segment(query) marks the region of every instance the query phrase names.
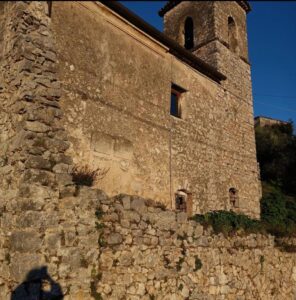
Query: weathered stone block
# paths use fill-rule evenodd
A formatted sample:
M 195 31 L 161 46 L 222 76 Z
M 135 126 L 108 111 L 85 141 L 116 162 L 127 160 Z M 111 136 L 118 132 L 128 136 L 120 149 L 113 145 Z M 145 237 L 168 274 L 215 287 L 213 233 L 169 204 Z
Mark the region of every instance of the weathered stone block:
M 60 164 L 56 164 L 53 169 L 54 172 L 57 173 L 64 173 L 69 174 L 71 169 L 72 169 L 71 165 L 70 167 L 69 164 L 59 163 Z
M 45 246 L 51 255 L 52 255 L 55 253 L 56 253 L 58 247 L 60 247 L 61 243 L 60 244 L 61 238 L 61 234 L 58 232 L 53 231 L 53 232 L 48 231 L 45 235 L 44 242 Z
M 55 178 L 53 173 L 47 171 L 35 169 L 28 169 L 27 171 L 26 169 L 23 175 L 23 182 L 39 183 L 46 186 L 52 185 L 55 181 Z
M 166 229 L 168 230 L 172 228 L 176 227 L 176 216 L 175 212 L 169 211 L 164 211 L 157 214 L 156 224 L 155 225 L 161 229 Z
M 27 121 L 25 124 L 25 129 L 30 130 L 28 131 L 43 133 L 47 132 L 52 129 L 48 126 L 40 122 L 36 121 L 31 122 Z
M 145 203 L 145 199 L 137 197 L 133 197 L 132 201 L 131 202 L 130 208 L 141 214 L 145 214 L 143 213 L 147 212 L 147 208 Z
M 122 216 L 125 219 L 130 222 L 134 222 L 136 223 L 140 222 L 140 216 L 137 212 L 131 211 L 123 211 Z
M 37 169 L 50 170 L 52 166 L 51 165 L 50 161 L 47 160 L 40 156 L 29 156 L 25 164 L 26 168 L 33 168 Z
M 56 180 L 58 184 L 62 186 L 73 185 L 72 176 L 69 174 L 56 174 Z
M 10 248 L 12 251 L 27 252 L 33 252 L 38 250 L 42 247 L 41 246 L 42 241 L 38 232 L 34 231 L 14 231 L 10 237 Z
M 177 222 L 180 223 L 184 223 L 186 222 L 188 217 L 186 212 L 180 212 L 182 213 L 178 213 L 177 216 Z
M 46 148 L 51 150 L 52 152 L 56 153 L 61 152 L 59 153 L 64 153 L 69 147 L 70 145 L 68 141 L 60 140 L 61 139 L 57 139 L 51 138 L 53 139 L 46 139 L 45 142 Z
M 111 214 L 104 214 L 103 219 L 104 222 L 115 222 L 119 220 L 118 214 L 114 213 L 109 213 Z
M 19 253 L 13 256 L 12 255 L 11 262 L 10 271 L 11 277 L 14 281 L 20 283 L 25 280 L 25 279 L 29 272 L 36 268 L 41 267 L 41 266 L 46 264 L 42 255 L 33 253 L 31 254 L 21 253 Z
M 128 196 L 124 196 L 122 199 L 123 208 L 126 210 L 132 209 L 131 208 L 131 198 Z
M 107 239 L 107 243 L 110 245 L 116 245 L 121 244 L 123 240 L 122 236 L 118 233 L 110 233 L 112 234 L 108 235 Z

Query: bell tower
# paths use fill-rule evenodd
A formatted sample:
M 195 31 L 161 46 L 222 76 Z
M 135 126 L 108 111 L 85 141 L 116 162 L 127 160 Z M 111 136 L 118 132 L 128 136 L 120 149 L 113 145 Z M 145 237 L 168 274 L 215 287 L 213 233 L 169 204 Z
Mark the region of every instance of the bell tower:
M 236 91 L 241 89 L 242 82 L 241 78 L 247 78 L 250 82 L 246 21 L 246 15 L 251 9 L 247 1 L 170 1 L 160 10 L 159 15 L 164 18 L 164 33 L 169 37 L 177 42 L 182 46 L 212 66 L 228 78 L 224 84 L 229 90 Z M 245 84 L 250 85 L 250 83 L 245 82 Z

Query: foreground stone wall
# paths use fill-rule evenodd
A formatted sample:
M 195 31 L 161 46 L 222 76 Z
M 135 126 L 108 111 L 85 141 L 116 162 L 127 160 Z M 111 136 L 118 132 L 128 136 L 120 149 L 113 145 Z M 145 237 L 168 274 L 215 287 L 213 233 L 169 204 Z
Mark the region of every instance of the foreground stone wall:
M 205 229 L 194 221 L 187 220 L 186 214 L 165 210 L 162 205 L 149 199 L 144 199 L 137 196 L 120 195 L 108 198 L 101 190 L 80 187 L 74 196 L 61 199 L 51 205 L 54 212 L 49 220 L 42 212 L 45 207 L 32 211 L 22 211 L 25 217 L 18 219 L 21 228 L 30 226 L 30 230 L 22 231 L 13 225 L 9 242 L 9 251 L 1 260 L 0 291 L 1 299 L 28 300 L 40 290 L 36 282 L 40 273 L 33 272 L 34 278 L 30 277 L 33 271 L 45 266 L 52 280 L 51 295 L 63 295 L 64 300 L 113 299 L 233 299 L 294 299 L 296 295 L 295 283 L 296 279 L 296 255 L 277 247 L 273 237 L 260 235 L 226 237 L 213 234 L 210 228 Z M 288 239 L 284 244 L 292 244 Z M 16 210 L 15 215 L 20 212 Z
M 206 299 L 247 299 L 296 299 L 296 253 L 289 253 L 275 246 L 274 237 L 257 234 L 257 235 L 225 237 L 221 234 L 217 235 L 213 234 L 210 228 L 205 229 L 194 221 L 188 221 L 185 214 L 164 210 L 156 205 L 152 201 L 126 195 L 122 195 L 102 202 L 102 209 L 104 213 L 99 222 L 105 226 L 102 230 L 104 232 L 99 263 L 100 272 L 97 291 L 106 299 Z

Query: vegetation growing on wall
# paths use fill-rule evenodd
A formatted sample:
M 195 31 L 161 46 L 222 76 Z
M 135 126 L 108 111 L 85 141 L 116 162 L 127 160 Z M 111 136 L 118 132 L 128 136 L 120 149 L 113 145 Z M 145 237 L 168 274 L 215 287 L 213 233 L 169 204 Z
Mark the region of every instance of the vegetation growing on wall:
M 222 211 L 224 210 L 210 212 L 203 215 L 198 214 L 191 218 L 206 227 L 211 226 L 215 234 L 222 233 L 226 236 L 230 236 L 238 233 L 240 234 L 261 233 L 266 234 L 268 233 L 278 237 L 287 236 L 296 236 L 296 225 L 295 221 L 296 211 L 295 209 L 287 208 L 287 202 L 283 193 L 278 188 L 264 184 L 264 195 L 261 201 L 261 220 L 253 219 L 245 215 L 236 213 L 232 211 Z M 295 204 L 295 198 L 290 202 Z
M 110 169 L 104 169 L 100 168 L 94 169 L 87 165 L 81 166 L 76 165 L 73 169 L 72 171 L 72 175 L 73 181 L 76 185 L 81 186 L 92 186 L 100 180 L 103 179 L 109 170 Z
M 251 218 L 247 216 L 242 214 L 238 214 L 232 211 L 225 211 L 221 210 L 219 211 L 215 211 L 209 212 L 203 215 L 199 214 L 195 215 L 192 219 L 200 223 L 205 227 L 211 226 L 216 234 L 222 233 L 226 236 L 230 236 L 237 233 L 250 233 L 265 232 L 260 221 Z

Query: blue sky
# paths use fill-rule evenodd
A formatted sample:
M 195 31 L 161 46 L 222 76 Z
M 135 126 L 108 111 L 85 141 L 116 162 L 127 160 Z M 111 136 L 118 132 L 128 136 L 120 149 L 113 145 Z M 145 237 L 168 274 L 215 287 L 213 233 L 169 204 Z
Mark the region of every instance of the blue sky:
M 252 71 L 254 106 L 255 116 L 262 115 L 279 119 L 286 120 L 292 119 L 296 126 L 296 2 L 288 1 L 250 1 L 253 10 L 248 14 L 249 55 L 252 66 Z M 158 11 L 167 1 L 119 1 L 146 21 L 161 31 L 163 31 L 162 18 L 158 16 Z

